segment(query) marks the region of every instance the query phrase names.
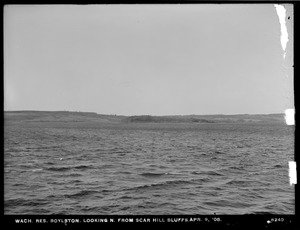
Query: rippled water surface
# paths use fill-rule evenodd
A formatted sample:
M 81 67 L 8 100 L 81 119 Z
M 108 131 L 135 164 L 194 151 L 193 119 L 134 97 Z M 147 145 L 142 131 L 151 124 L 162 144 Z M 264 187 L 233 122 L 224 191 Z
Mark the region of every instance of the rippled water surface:
M 294 214 L 294 187 L 289 185 L 288 162 L 294 159 L 294 127 L 277 124 L 139 124 L 105 125 L 97 124 L 16 122 L 5 124 L 4 182 L 5 214 L 127 214 L 158 214 L 236 214 L 257 213 Z

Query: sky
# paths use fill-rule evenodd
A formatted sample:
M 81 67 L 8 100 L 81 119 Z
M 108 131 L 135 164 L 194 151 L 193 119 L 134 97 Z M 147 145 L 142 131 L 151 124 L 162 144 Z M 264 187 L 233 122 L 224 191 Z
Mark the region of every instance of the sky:
M 284 113 L 285 109 L 294 108 L 293 75 L 293 14 L 291 5 L 285 5 L 289 19 L 286 24 L 289 37 L 285 55 L 280 42 L 281 30 L 279 19 L 273 4 L 193 4 L 137 5 L 6 5 L 4 9 L 4 110 L 9 111 L 16 110 L 71 111 L 94 112 L 101 114 L 136 115 L 243 114 L 255 114 Z

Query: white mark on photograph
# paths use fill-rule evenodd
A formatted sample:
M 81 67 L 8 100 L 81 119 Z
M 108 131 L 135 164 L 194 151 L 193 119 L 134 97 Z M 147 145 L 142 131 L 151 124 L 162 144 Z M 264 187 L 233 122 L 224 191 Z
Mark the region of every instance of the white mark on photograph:
M 286 24 L 286 11 L 285 7 L 281 5 L 276 4 L 273 6 L 277 9 L 276 10 L 279 20 L 281 31 L 281 35 L 280 39 L 282 48 L 284 53 L 283 56 L 285 59 L 286 53 L 286 47 L 289 40 L 288 38 L 288 34 Z
M 296 166 L 296 162 L 294 161 L 289 161 L 289 171 L 290 185 L 297 184 L 297 175 Z
M 287 125 L 295 125 L 295 117 L 294 119 L 295 114 L 295 110 L 293 109 L 286 109 L 285 112 L 285 120 Z

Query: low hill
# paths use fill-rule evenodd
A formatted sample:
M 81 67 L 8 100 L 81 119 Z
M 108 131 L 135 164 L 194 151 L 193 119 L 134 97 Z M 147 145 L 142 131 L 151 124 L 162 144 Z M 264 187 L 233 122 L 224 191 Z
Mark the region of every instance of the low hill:
M 284 114 L 259 114 L 255 115 L 243 114 L 241 115 L 195 115 L 173 116 L 152 116 L 148 115 L 136 116 L 131 116 L 126 118 L 127 122 L 136 122 L 143 123 L 147 122 L 162 123 L 242 123 L 257 122 L 261 122 L 284 123 L 285 121 Z
M 4 119 L 7 121 L 16 121 L 39 122 L 90 122 L 113 123 L 261 123 L 265 122 L 270 123 L 285 123 L 284 114 L 255 114 L 225 115 L 221 114 L 213 115 L 189 115 L 161 116 L 142 115 L 136 116 L 129 116 L 111 115 L 99 114 L 91 112 L 83 112 L 61 111 L 4 111 Z
M 108 115 L 103 115 L 91 112 L 81 112 L 61 111 L 8 111 L 4 113 L 4 119 L 10 121 L 19 121 L 42 122 L 79 122 L 94 121 L 107 123 L 116 122 L 120 122 L 123 118 L 124 120 L 124 116 Z

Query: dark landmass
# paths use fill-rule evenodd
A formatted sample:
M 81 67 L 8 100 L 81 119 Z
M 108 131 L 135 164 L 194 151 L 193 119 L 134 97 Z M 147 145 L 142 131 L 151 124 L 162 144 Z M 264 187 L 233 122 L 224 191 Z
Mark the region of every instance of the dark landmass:
M 194 124 L 201 123 L 271 123 L 285 123 L 285 114 L 250 114 L 228 115 L 219 114 L 215 115 L 185 115 L 163 116 L 159 116 L 143 115 L 135 116 L 109 115 L 99 114 L 91 112 L 82 112 L 60 111 L 4 111 L 4 121 L 16 121 L 39 122 L 89 122 L 112 123 L 196 123 Z
M 44 122 L 76 122 L 95 121 L 107 123 L 114 122 L 120 122 L 123 118 L 124 120 L 125 116 L 107 115 L 103 115 L 92 112 L 81 112 L 61 111 L 5 111 L 4 114 L 4 120 L 13 121 L 21 121 Z

